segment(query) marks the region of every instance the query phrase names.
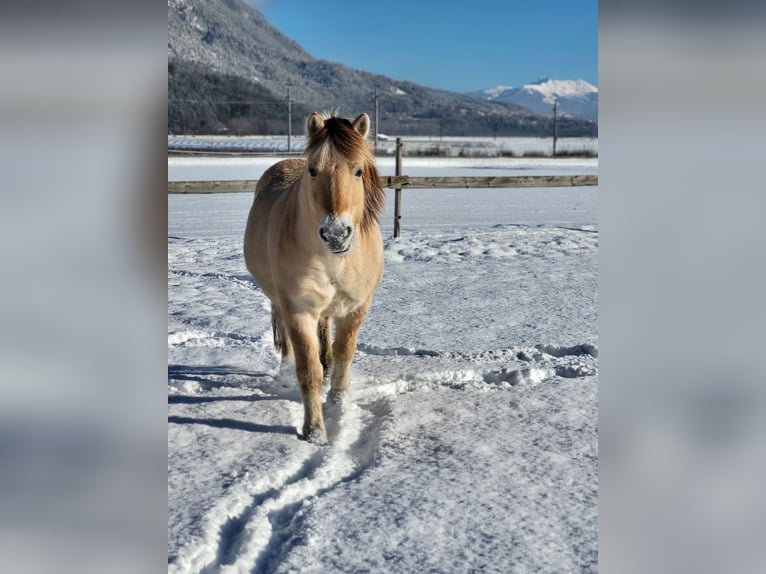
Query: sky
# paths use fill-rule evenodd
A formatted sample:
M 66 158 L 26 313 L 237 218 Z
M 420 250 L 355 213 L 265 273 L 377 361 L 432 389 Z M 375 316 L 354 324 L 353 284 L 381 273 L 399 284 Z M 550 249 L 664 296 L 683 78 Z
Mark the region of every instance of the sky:
M 459 92 L 466 92 L 498 86 L 520 86 L 544 76 L 562 80 L 583 79 L 594 85 L 598 85 L 598 0 L 472 0 L 468 2 L 449 2 L 433 0 L 389 0 L 385 2 L 363 2 L 352 0 L 247 0 L 249 4 L 260 11 L 272 25 L 299 44 L 314 57 L 344 64 L 350 67 L 384 75 L 396 80 L 409 80 L 425 86 Z

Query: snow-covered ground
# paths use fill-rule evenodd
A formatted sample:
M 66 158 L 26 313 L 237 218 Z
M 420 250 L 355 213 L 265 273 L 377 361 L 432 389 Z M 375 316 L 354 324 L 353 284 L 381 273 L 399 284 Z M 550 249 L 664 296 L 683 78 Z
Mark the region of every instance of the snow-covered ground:
M 168 568 L 173 572 L 592 572 L 597 570 L 597 191 L 593 188 L 513 190 L 404 190 L 402 238 L 392 240 L 391 200 L 383 221 L 387 270 L 360 335 L 348 403 L 326 411 L 330 447 L 315 447 L 296 438 L 303 412 L 294 377 L 279 371 L 279 356 L 273 348 L 268 301 L 246 273 L 241 253 L 241 238 L 251 200 L 250 194 L 169 196 L 168 281 Z M 213 179 L 225 172 L 232 178 L 256 177 L 275 159 L 193 160 L 171 158 L 168 169 L 171 179 Z M 424 174 L 451 171 L 481 175 L 532 169 L 547 173 L 596 172 L 593 161 L 539 166 L 465 164 L 413 158 L 404 163 Z M 392 173 L 383 159 L 380 173 Z
M 597 158 L 447 158 L 405 157 L 402 163 L 402 174 L 410 176 L 483 176 L 542 175 L 554 174 L 562 175 L 597 174 Z M 168 181 L 211 180 L 256 179 L 271 165 L 277 160 L 273 157 L 176 157 L 168 158 Z M 380 175 L 393 175 L 395 171 L 395 159 L 391 157 L 380 157 L 376 160 Z

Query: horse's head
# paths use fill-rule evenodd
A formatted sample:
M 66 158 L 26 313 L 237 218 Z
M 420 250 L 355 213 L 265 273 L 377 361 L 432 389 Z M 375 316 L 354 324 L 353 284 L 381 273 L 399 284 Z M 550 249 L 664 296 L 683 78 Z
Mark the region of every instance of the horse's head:
M 360 114 L 353 122 L 337 117 L 324 117 L 312 112 L 307 121 L 308 143 L 306 150 L 306 177 L 310 191 L 309 196 L 317 221 L 317 235 L 329 250 L 338 255 L 346 254 L 353 246 L 357 233 L 367 231 L 371 225 L 375 225 L 384 201 L 384 192 L 380 186 L 373 156 L 366 139 L 370 124 L 369 116 Z

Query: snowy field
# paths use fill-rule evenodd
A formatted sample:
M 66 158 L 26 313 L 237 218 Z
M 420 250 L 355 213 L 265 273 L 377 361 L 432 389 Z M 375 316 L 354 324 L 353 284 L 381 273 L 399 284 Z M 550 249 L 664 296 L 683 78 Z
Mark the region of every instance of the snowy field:
M 597 192 L 595 188 L 496 190 L 404 190 L 402 237 L 393 241 L 391 194 L 382 223 L 387 269 L 359 338 L 348 403 L 325 411 L 330 447 L 315 447 L 296 438 L 304 414 L 294 377 L 279 371 L 279 357 L 273 347 L 268 302 L 247 273 L 242 256 L 242 237 L 251 194 L 168 196 L 168 569 L 180 573 L 247 572 L 450 572 L 596 572 L 597 564 L 598 423 L 597 418 Z M 510 159 L 494 162 L 410 158 L 404 162 L 406 175 L 476 175 L 596 173 L 595 160 L 524 163 Z M 257 178 L 275 158 L 198 160 L 170 158 L 169 179 Z M 393 173 L 384 157 L 378 164 L 382 175 Z

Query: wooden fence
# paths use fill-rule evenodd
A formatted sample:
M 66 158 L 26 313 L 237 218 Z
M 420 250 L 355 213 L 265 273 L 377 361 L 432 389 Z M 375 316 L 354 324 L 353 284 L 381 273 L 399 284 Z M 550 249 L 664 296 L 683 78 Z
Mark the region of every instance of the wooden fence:
M 445 188 L 507 188 L 542 187 L 598 186 L 598 175 L 581 175 L 505 176 L 495 177 L 473 176 L 450 176 L 442 177 L 426 176 L 422 177 L 402 175 L 398 176 L 384 176 L 379 179 L 383 187 L 392 188 L 424 189 Z M 168 194 L 175 194 L 254 193 L 258 179 L 246 180 L 184 181 L 168 181 Z
M 402 147 L 401 138 L 397 138 L 395 175 L 380 177 L 382 187 L 395 189 L 395 210 L 394 237 L 400 237 L 401 193 L 402 188 L 415 189 L 456 188 L 494 188 L 565 187 L 598 186 L 598 175 L 551 175 L 529 176 L 431 176 L 419 177 L 402 175 Z M 245 192 L 254 193 L 258 180 L 217 180 L 215 181 L 178 181 L 168 182 L 168 194 L 176 194 L 241 193 Z

